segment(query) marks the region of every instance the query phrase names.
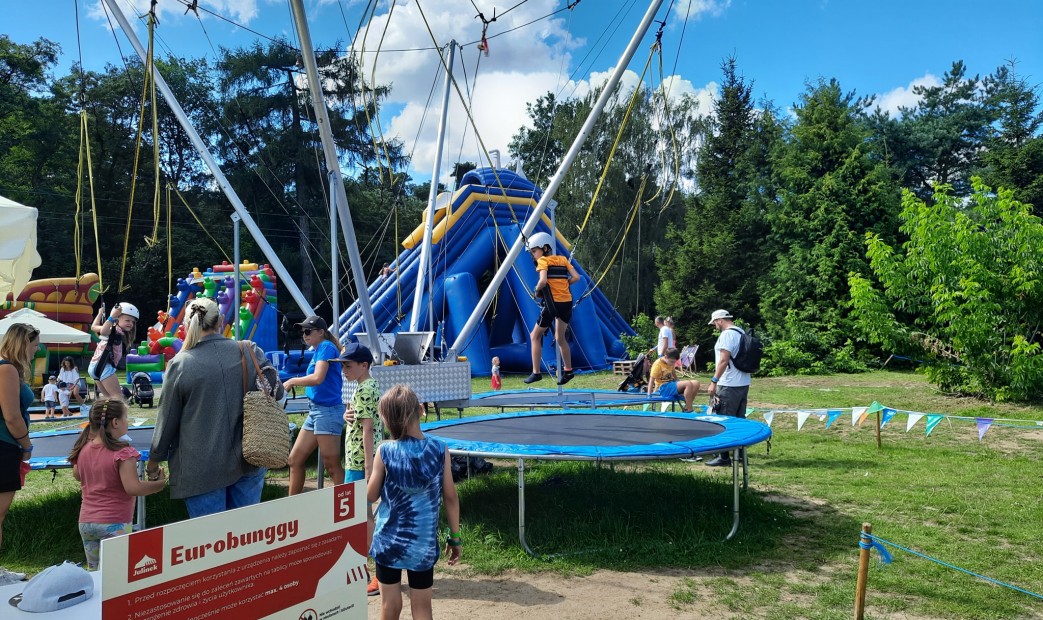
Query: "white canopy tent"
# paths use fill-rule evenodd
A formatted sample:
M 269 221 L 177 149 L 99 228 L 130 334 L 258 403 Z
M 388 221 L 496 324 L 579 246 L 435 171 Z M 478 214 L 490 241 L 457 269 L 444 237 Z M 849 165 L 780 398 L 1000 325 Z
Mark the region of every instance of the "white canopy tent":
M 4 334 L 10 326 L 16 323 L 27 323 L 40 331 L 40 343 L 45 344 L 75 344 L 88 343 L 92 340 L 90 335 L 49 318 L 37 311 L 27 308 L 23 308 L 9 314 L 0 321 L 0 335 Z
M 37 251 L 37 220 L 38 212 L 36 208 L 26 206 L 0 196 L 0 300 L 5 299 L 10 292 L 16 297 L 30 279 L 33 269 L 40 266 L 42 261 Z

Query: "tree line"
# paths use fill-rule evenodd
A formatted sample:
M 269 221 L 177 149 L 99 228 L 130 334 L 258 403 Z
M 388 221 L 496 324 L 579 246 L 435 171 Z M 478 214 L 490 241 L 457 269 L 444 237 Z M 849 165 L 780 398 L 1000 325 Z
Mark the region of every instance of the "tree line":
M 985 76 L 971 75 L 963 62 L 954 62 L 937 86 L 916 86 L 917 103 L 892 115 L 878 109 L 873 98 L 846 91 L 836 79 L 813 80 L 785 113 L 772 101 L 757 101 L 735 58 L 726 58 L 712 110 L 656 89 L 619 90 L 556 193 L 556 225 L 573 244 L 574 255 L 624 315 L 641 327 L 654 313 L 675 317 L 680 341 L 710 345 L 713 337 L 705 323 L 712 309 L 727 308 L 768 341 L 764 371 L 777 374 L 858 371 L 890 353 L 919 360 L 945 389 L 1007 399 L 1037 399 L 1043 365 L 1039 362 L 1037 220 L 1031 208 L 1043 200 L 1043 121 L 1038 90 L 1007 63 Z M 164 308 L 167 294 L 167 204 L 171 203 L 169 233 L 175 277 L 193 265 L 207 266 L 231 247 L 231 210 L 164 102 L 142 95 L 146 69 L 136 60 L 92 72 L 75 65 L 64 75 L 55 75 L 61 50 L 46 38 L 22 44 L 0 34 L 0 194 L 40 208 L 40 277 L 73 275 L 79 258 L 81 271 L 97 270 L 95 251 L 100 251 L 106 296 L 127 294 L 147 308 Z M 328 180 L 297 51 L 283 40 L 239 49 L 219 49 L 215 59 L 166 57 L 156 63 L 248 209 L 308 297 L 321 311 L 334 293 L 350 304 L 353 286 L 329 286 Z M 405 144 L 373 131 L 390 87 L 365 83 L 351 58 L 320 50 L 318 59 L 368 280 L 397 255 L 397 239 L 417 224 L 430 186 L 410 179 Z M 530 123 L 515 133 L 508 150 L 535 184 L 545 185 L 589 113 L 598 92 L 575 99 L 544 93 L 528 105 Z M 998 328 L 967 337 L 965 315 L 991 319 Z M 242 256 L 263 261 L 253 242 L 244 236 Z M 154 105 L 158 134 L 149 129 Z M 475 164 L 457 162 L 458 175 Z M 84 146 L 91 146 L 90 176 Z

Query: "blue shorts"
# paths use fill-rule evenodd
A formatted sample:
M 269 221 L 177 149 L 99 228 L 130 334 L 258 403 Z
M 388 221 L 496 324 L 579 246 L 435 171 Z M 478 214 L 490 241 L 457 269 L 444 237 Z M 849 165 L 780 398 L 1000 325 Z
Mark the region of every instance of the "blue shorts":
M 45 400 L 45 407 L 49 409 L 53 409 L 56 407 L 57 403 L 56 401 L 49 400 Z
M 345 483 L 358 481 L 359 480 L 364 480 L 365 474 L 364 470 L 358 470 L 346 469 L 344 481 Z
M 665 398 L 674 399 L 678 398 L 677 381 L 672 381 L 661 385 L 658 389 L 658 393 Z
M 116 374 L 116 369 L 112 364 L 107 364 L 106 368 L 103 371 L 99 377 L 95 380 L 102 381 Z M 95 371 L 99 362 L 92 361 L 88 368 L 88 375 L 95 378 Z
M 303 425 L 303 430 L 312 432 L 316 435 L 335 435 L 339 436 L 342 432 L 345 423 L 343 418 L 344 412 L 344 406 L 340 404 L 327 406 L 311 403 L 308 416 Z

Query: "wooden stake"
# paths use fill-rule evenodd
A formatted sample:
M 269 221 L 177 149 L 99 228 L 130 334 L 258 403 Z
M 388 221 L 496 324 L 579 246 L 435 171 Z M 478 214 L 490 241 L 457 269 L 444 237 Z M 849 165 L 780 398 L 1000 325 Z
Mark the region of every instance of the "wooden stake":
M 881 418 L 882 414 L 879 410 L 876 413 L 876 440 L 878 449 L 882 447 L 881 434 L 881 428 L 882 422 Z
M 867 535 L 871 534 L 872 528 L 871 524 L 867 523 L 862 523 L 862 534 L 860 537 L 860 551 L 856 587 L 855 616 L 855 620 L 863 620 L 865 608 L 865 602 L 868 574 L 869 561 L 871 552 L 870 539 Z

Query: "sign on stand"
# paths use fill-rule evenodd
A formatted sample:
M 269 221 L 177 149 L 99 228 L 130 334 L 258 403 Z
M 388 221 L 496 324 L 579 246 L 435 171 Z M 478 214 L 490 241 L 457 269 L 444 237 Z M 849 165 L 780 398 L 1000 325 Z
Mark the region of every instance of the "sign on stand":
M 365 619 L 367 615 L 366 594 L 366 502 L 364 482 L 359 481 L 147 530 L 102 541 L 102 616 L 107 620 L 190 620 L 210 618 L 266 618 L 324 620 L 332 618 L 339 620 Z

